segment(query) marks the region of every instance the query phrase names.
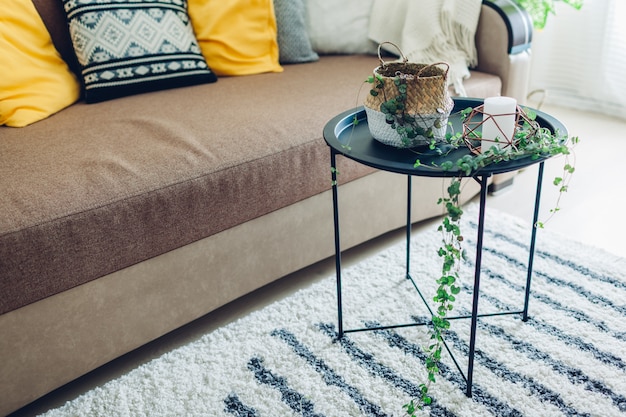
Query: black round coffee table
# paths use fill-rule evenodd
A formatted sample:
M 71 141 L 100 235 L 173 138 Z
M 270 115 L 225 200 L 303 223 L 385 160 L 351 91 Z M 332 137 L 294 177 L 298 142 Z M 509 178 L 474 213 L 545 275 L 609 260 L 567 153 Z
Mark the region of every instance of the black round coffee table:
M 470 154 L 470 150 L 465 147 L 460 148 L 443 157 L 430 152 L 426 149 L 417 149 L 423 152 L 419 157 L 422 166 L 414 167 L 417 153 L 406 149 L 399 149 L 380 143 L 371 137 L 364 108 L 344 112 L 335 117 L 327 123 L 324 129 L 324 139 L 334 152 L 369 166 L 387 171 L 409 175 L 435 177 L 446 177 L 459 176 L 459 171 L 455 169 L 448 171 L 436 170 L 427 168 L 431 163 L 442 164 L 446 161 L 456 161 L 465 155 Z M 473 176 L 490 175 L 518 170 L 537 163 L 548 158 L 534 160 L 530 157 L 491 165 L 471 175 Z M 449 119 L 452 129 L 460 133 L 463 129 L 459 111 L 469 107 L 477 107 L 483 103 L 482 99 L 463 98 L 454 100 L 454 107 Z M 543 127 L 549 128 L 552 132 L 559 131 L 566 134 L 567 130 L 563 124 L 553 117 L 541 111 L 533 110 L 537 115 L 536 121 Z M 355 116 L 359 123 L 354 125 Z
M 524 305 L 522 310 L 478 314 L 478 308 L 486 199 L 488 186 L 488 178 L 493 175 L 522 169 L 534 165 L 538 165 L 537 185 L 533 218 L 533 226 L 538 220 L 544 164 L 548 157 L 536 159 L 529 157 L 493 164 L 467 175 L 455 168 L 447 171 L 430 168 L 434 166 L 441 166 L 447 161 L 454 162 L 471 152 L 467 147 L 461 147 L 442 156 L 426 148 L 414 150 L 394 148 L 376 141 L 370 133 L 364 108 L 359 108 L 341 113 L 329 121 L 322 132 L 331 152 L 330 157 L 333 203 L 338 315 L 338 332 L 340 339 L 346 333 L 425 325 L 431 322 L 398 324 L 345 330 L 343 324 L 341 286 L 341 257 L 336 156 L 341 155 L 358 162 L 378 169 L 407 176 L 406 273 L 406 278 L 411 281 L 432 315 L 433 313 L 410 273 L 411 202 L 412 194 L 411 176 L 436 177 L 472 177 L 481 185 L 472 308 L 472 314 L 468 316 L 449 317 L 448 319 L 471 319 L 471 324 L 467 374 L 463 371 L 447 346 L 454 363 L 466 382 L 466 395 L 471 398 L 477 321 L 479 317 L 503 315 L 521 315 L 523 321 L 527 321 L 537 228 L 532 227 Z M 454 108 L 448 120 L 454 132 L 463 131 L 460 110 L 484 104 L 482 99 L 460 98 L 454 100 Z M 540 126 L 567 136 L 567 131 L 564 125 L 553 117 L 543 112 L 532 109 L 537 115 L 536 120 Z M 417 167 L 415 163 L 419 157 L 420 163 Z

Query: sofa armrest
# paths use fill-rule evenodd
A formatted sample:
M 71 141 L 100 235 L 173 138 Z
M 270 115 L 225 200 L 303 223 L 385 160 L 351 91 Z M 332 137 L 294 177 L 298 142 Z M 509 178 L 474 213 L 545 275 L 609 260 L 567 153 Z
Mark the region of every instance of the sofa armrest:
M 532 19 L 528 12 L 511 0 L 484 0 L 482 5 L 494 10 L 500 17 L 506 28 L 508 36 L 508 45 L 507 49 L 509 54 L 516 54 L 524 51 L 530 49 L 533 31 Z
M 528 82 L 530 70 L 530 49 L 533 31 L 532 20 L 527 12 L 511 0 L 484 0 L 475 37 L 478 54 L 478 63 L 475 69 L 484 72 L 499 76 L 502 82 L 502 95 L 516 98 L 519 104 L 525 104 L 528 88 Z

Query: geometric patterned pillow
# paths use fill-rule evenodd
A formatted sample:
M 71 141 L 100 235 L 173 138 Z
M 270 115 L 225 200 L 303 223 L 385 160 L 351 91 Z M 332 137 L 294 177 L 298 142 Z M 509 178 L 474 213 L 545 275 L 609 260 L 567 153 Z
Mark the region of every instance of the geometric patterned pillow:
M 85 92 L 85 101 L 91 103 L 144 92 L 203 83 L 215 82 L 217 78 L 208 66 L 197 43 L 187 12 L 186 0 L 136 0 L 121 2 L 117 0 L 63 0 L 75 53 L 81 66 Z

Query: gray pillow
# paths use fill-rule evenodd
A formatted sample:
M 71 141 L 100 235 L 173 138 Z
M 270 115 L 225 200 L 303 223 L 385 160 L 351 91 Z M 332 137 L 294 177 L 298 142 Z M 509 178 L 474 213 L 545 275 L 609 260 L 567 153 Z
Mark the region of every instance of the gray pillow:
M 277 36 L 279 48 L 279 60 L 281 64 L 298 63 L 317 61 L 319 57 L 312 49 L 307 30 L 306 9 L 305 0 L 274 0 L 274 5 L 277 22 Z

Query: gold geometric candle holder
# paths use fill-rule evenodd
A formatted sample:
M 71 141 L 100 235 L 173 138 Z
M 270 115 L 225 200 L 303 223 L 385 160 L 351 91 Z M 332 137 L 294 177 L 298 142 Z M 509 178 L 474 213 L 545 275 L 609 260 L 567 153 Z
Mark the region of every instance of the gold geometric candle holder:
M 516 106 L 515 113 L 493 115 L 485 113 L 483 104 L 472 109 L 463 123 L 463 132 L 462 137 L 466 145 L 473 154 L 481 154 L 484 145 L 487 150 L 494 144 L 501 149 L 509 149 L 514 151 L 518 150 L 517 146 L 522 139 L 534 136 L 540 128 L 539 124 L 530 118 L 527 114 L 520 106 Z M 488 139 L 482 138 L 482 130 L 485 123 L 491 119 L 499 132 L 497 139 Z M 515 115 L 514 129 L 511 135 L 506 134 L 498 119 L 501 116 L 510 116 Z M 520 128 L 526 123 L 531 129 L 524 129 L 524 136 L 519 135 Z

